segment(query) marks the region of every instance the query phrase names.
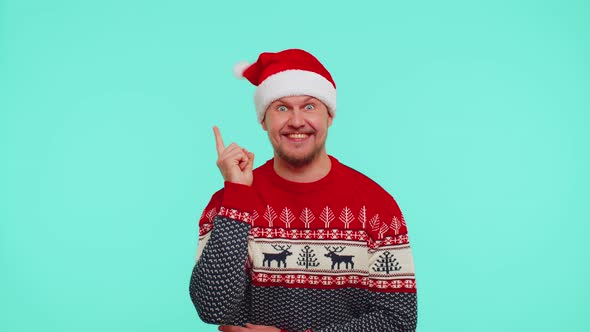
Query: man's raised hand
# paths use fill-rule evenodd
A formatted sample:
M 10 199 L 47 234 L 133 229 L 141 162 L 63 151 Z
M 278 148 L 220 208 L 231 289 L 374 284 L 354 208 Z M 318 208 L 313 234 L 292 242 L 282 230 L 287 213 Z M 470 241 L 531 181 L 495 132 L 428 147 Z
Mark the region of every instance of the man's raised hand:
M 232 142 L 229 146 L 225 147 L 218 127 L 214 126 L 213 129 L 215 137 L 218 158 L 216 163 L 225 181 L 251 186 L 253 179 L 253 168 L 254 154 Z

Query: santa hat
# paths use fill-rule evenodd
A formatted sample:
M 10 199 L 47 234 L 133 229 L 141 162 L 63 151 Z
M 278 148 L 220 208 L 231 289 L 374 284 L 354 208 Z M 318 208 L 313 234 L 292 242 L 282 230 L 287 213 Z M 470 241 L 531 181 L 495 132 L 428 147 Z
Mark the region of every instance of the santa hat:
M 290 49 L 275 53 L 266 52 L 260 54 L 258 60 L 252 64 L 241 62 L 235 65 L 234 74 L 239 78 L 246 78 L 257 87 L 255 92 L 254 99 L 258 121 L 262 122 L 267 108 L 272 102 L 285 96 L 308 95 L 316 98 L 323 102 L 332 116 L 336 114 L 336 86 L 330 74 L 322 64 L 312 54 L 300 49 Z

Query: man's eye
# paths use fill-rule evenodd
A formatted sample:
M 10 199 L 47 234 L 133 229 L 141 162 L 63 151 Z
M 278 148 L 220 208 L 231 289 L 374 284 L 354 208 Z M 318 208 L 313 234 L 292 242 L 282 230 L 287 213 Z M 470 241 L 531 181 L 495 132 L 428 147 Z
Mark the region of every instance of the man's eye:
M 285 106 L 280 106 L 276 109 L 278 109 L 278 111 L 283 112 L 287 111 L 287 107 Z
M 313 104 L 309 104 L 305 106 L 305 109 L 308 110 L 312 110 L 314 109 L 314 105 Z

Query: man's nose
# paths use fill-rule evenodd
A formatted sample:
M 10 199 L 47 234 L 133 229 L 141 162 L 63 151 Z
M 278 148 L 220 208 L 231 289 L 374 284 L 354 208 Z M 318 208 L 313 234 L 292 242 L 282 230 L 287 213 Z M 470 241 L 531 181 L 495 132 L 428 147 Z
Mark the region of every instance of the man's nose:
M 305 125 L 305 120 L 301 110 L 297 108 L 295 108 L 291 114 L 291 116 L 289 120 L 289 125 L 297 128 L 301 127 Z

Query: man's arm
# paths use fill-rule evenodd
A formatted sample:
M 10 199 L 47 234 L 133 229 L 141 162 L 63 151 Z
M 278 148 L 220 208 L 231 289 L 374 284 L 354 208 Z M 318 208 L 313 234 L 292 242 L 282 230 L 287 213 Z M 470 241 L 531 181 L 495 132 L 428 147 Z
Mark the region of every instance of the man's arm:
M 214 195 L 213 199 L 220 201 L 218 209 L 204 212 L 205 216 L 214 215 L 199 244 L 197 261 L 192 273 L 190 285 L 190 294 L 199 315 L 203 321 L 213 324 L 243 324 L 248 316 L 245 309 L 248 281 L 248 274 L 246 266 L 248 251 L 248 235 L 251 225 L 250 215 L 256 203 L 256 196 L 251 187 L 253 180 L 253 154 L 233 143 L 225 147 L 218 128 L 214 126 L 214 131 L 218 156 L 217 165 L 224 179 L 224 189 Z
M 223 192 L 223 198 L 217 212 L 212 221 L 213 225 L 212 229 L 202 237 L 202 251 L 199 256 L 192 273 L 190 285 L 190 295 L 200 317 L 205 322 L 212 324 L 237 324 L 248 318 L 244 313 L 245 294 L 248 283 L 248 273 L 246 267 L 248 252 L 248 235 L 250 228 L 250 215 L 252 200 L 251 188 L 243 185 L 226 182 Z
M 414 263 L 409 241 L 407 227 L 402 214 L 396 202 L 391 196 L 387 195 L 387 199 L 384 203 L 388 208 L 380 214 L 380 218 L 374 219 L 374 223 L 368 223 L 367 227 L 369 252 L 368 299 L 371 306 L 368 311 L 356 318 L 349 320 L 342 324 L 332 325 L 313 332 L 379 332 L 383 331 L 402 332 L 414 332 L 417 324 L 417 301 Z
M 361 315 L 360 317 L 352 319 L 342 324 L 328 326 L 328 327 L 312 331 L 315 332 L 380 332 L 384 331 L 401 332 L 413 332 L 416 330 L 417 316 L 417 300 L 416 293 L 408 292 L 382 292 L 370 290 L 370 301 L 372 306 L 368 312 Z
M 343 324 L 334 325 L 314 331 L 313 332 L 379 332 L 385 331 L 406 332 L 412 332 L 416 331 L 417 313 L 416 293 L 383 293 L 371 291 L 371 295 L 372 307 L 370 312 L 362 314 L 360 317 L 352 319 Z

